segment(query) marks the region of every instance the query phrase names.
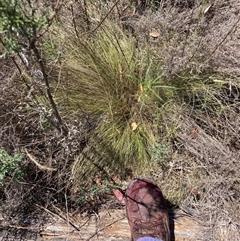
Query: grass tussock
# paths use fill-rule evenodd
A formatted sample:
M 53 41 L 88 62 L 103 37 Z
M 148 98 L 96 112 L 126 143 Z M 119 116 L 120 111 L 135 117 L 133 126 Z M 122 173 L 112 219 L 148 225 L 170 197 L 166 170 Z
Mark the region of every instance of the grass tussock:
M 94 118 L 97 123 L 97 126 L 92 135 L 95 136 L 94 145 L 104 158 L 99 158 L 96 153 L 90 162 L 97 163 L 112 173 L 117 173 L 122 176 L 126 168 L 133 165 L 136 171 L 143 169 L 148 165 L 150 156 L 148 149 L 153 144 L 157 134 L 157 119 L 162 106 L 174 95 L 173 91 L 175 87 L 164 84 L 162 77 L 161 68 L 153 63 L 145 51 L 136 49 L 136 40 L 132 36 L 128 36 L 114 23 L 106 21 L 99 30 L 89 37 L 88 41 L 84 41 L 75 36 L 74 30 L 68 34 L 67 39 L 63 47 L 63 54 L 60 67 L 61 75 L 61 79 L 56 92 L 56 97 L 61 103 L 62 111 L 66 112 L 73 111 L 77 115 L 86 113 Z M 81 166 L 80 171 L 86 170 Z

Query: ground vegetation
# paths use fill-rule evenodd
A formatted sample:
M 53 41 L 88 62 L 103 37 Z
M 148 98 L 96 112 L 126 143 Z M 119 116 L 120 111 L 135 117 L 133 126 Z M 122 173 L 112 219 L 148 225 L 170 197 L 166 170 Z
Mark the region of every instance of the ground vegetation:
M 113 0 L 69 1 L 10 1 L 3 0 L 0 4 L 0 87 L 0 198 L 4 212 L 22 215 L 33 210 L 36 206 L 51 210 L 55 205 L 63 210 L 96 212 L 108 199 L 113 188 L 125 188 L 126 182 L 137 176 L 144 176 L 155 180 L 161 187 L 172 208 L 178 207 L 202 224 L 201 240 L 236 240 L 239 235 L 240 190 L 239 186 L 240 150 L 240 57 L 239 53 L 240 41 L 240 6 L 237 0 L 221 1 L 183 0 L 135 1 Z

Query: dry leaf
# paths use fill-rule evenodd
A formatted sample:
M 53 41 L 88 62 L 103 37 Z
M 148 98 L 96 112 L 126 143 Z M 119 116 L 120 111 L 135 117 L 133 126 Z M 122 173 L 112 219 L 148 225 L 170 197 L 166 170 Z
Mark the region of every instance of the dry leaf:
M 137 129 L 138 125 L 138 124 L 135 123 L 137 122 L 133 122 L 131 125 L 133 131 Z
M 160 36 L 160 34 L 158 32 L 154 31 L 152 32 L 150 32 L 149 35 L 154 38 L 156 38 Z

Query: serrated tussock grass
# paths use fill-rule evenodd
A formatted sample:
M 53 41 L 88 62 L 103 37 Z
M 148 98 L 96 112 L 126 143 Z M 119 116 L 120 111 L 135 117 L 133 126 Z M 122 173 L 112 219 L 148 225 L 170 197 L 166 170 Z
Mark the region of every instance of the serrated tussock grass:
M 89 153 L 85 153 L 86 157 L 77 158 L 79 165 L 75 163 L 74 167 L 81 172 L 89 171 L 87 163 L 84 169 L 82 163 L 86 161 L 92 164 L 96 163 L 107 170 L 110 174 L 113 172 L 122 175 L 127 167 L 137 168 L 136 170 L 144 169 L 150 159 L 148 151 L 150 145 L 152 145 L 157 135 L 156 118 L 161 107 L 169 97 L 173 95 L 174 87 L 162 85 L 162 69 L 150 61 L 146 53 L 137 49 L 135 39 L 123 33 L 121 29 L 115 24 L 106 21 L 99 30 L 88 36 L 88 38 L 81 39 L 68 29 L 68 34 L 64 43 L 60 69 L 61 75 L 61 79 L 56 92 L 56 97 L 59 101 L 61 110 L 66 113 L 70 111 L 79 116 L 84 113 L 92 117 L 98 123 L 96 128 L 93 133 L 92 144 L 95 148 L 90 148 L 91 152 L 96 151 L 95 155 Z

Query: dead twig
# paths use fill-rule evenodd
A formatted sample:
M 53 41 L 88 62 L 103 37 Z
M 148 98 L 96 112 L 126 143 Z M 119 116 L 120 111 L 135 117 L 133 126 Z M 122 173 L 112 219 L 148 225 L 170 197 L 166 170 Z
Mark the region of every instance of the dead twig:
M 36 160 L 36 157 L 35 157 L 29 153 L 28 153 L 27 149 L 24 149 L 25 152 L 29 159 L 41 170 L 46 171 L 44 170 L 51 171 L 57 171 L 57 170 L 56 168 L 52 168 L 41 164 Z

